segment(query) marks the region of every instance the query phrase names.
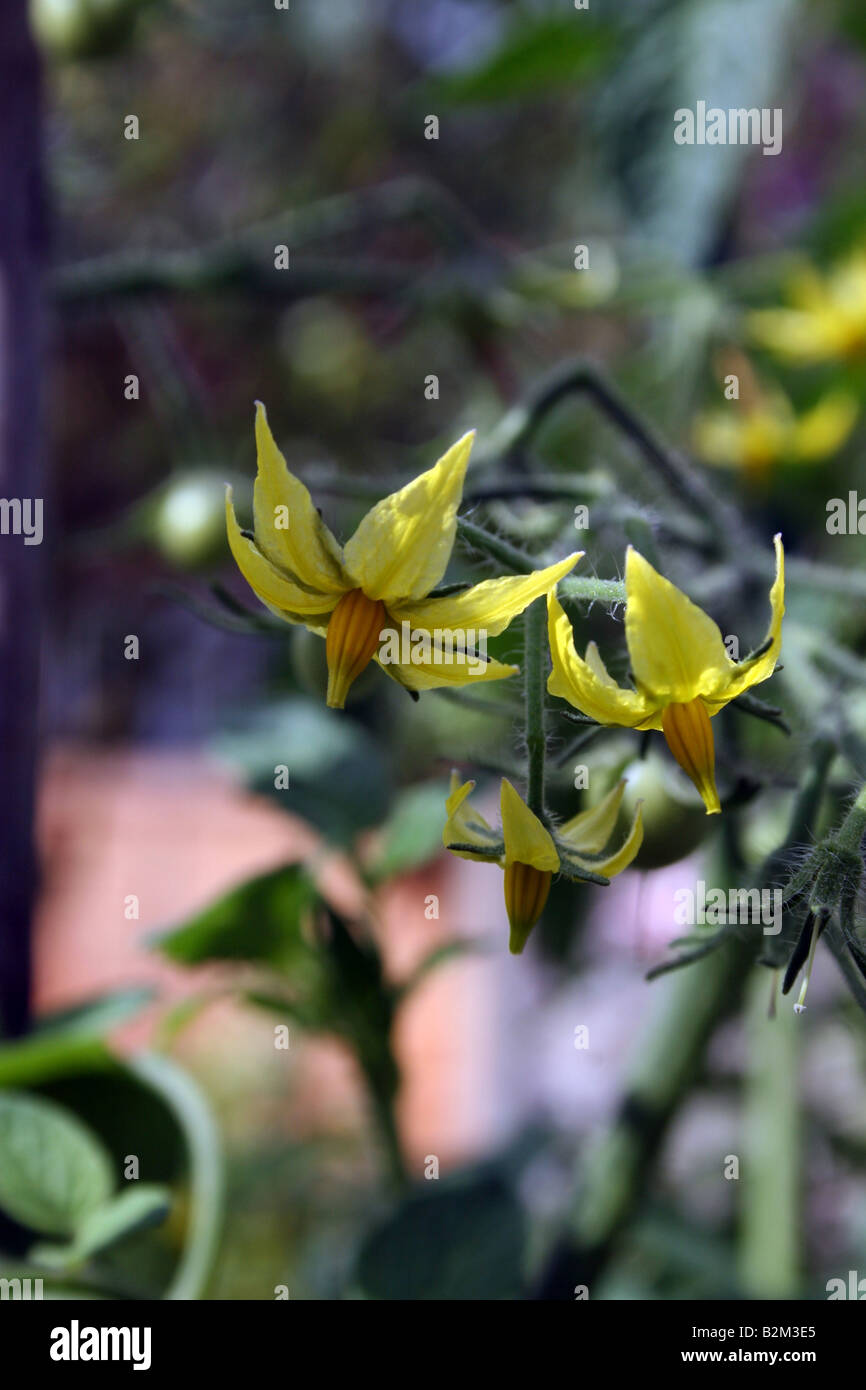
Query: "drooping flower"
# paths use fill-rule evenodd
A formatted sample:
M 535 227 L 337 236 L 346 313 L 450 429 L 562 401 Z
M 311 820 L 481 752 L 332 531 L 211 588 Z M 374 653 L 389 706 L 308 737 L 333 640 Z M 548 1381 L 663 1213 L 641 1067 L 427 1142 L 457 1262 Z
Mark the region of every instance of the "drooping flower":
M 237 566 L 260 600 L 286 622 L 302 625 L 326 638 L 328 677 L 327 705 L 342 709 L 350 687 L 372 659 L 410 692 L 502 678 L 517 673 L 518 667 L 478 659 L 472 639 L 486 651 L 486 638 L 501 634 L 512 620 L 575 566 L 580 552 L 530 574 L 490 579 L 448 596 L 430 596 L 446 570 L 455 541 L 457 513 L 474 432 L 465 435 L 430 469 L 372 507 L 342 548 L 316 511 L 307 488 L 290 471 L 269 430 L 264 407 L 258 402 L 255 425 L 258 465 L 254 494 L 254 534 L 241 530 L 235 515 L 230 487 L 225 495 L 228 541 Z M 379 659 L 382 634 L 401 633 L 405 622 L 414 639 L 409 661 Z
M 826 393 L 811 409 L 798 416 L 787 397 L 778 392 L 764 392 L 749 400 L 706 412 L 697 418 L 694 429 L 695 449 L 701 459 L 712 465 L 736 469 L 754 480 L 766 476 L 776 465 L 785 463 L 806 464 L 817 462 L 835 453 L 849 437 L 858 413 L 857 400 L 846 391 Z
M 463 858 L 498 864 L 505 872 L 505 903 L 510 926 L 509 950 L 514 954 L 521 953 L 546 904 L 554 873 L 560 873 L 573 880 L 605 883 L 628 866 L 637 854 L 643 838 L 640 803 L 636 808 L 629 832 L 618 850 L 608 855 L 605 851 L 616 824 L 626 782 L 622 779 L 601 802 L 549 831 L 506 779 L 502 779 L 500 801 L 502 830 L 500 834 L 466 801 L 475 786 L 474 780 L 460 784 L 457 772 L 452 773 L 450 794 L 446 803 L 447 819 L 443 832 L 443 843 L 449 851 Z
M 862 357 L 866 348 L 866 247 L 860 246 L 838 262 L 823 276 L 812 267 L 804 267 L 789 280 L 787 287 L 789 306 L 753 311 L 748 317 L 748 326 L 754 341 L 766 347 L 779 357 L 795 364 L 809 364 L 828 361 L 848 361 Z
M 625 570 L 626 598 L 625 629 L 634 689 L 620 687 L 609 674 L 593 641 L 588 644 L 583 660 L 576 653 L 571 623 L 553 591 L 548 596 L 549 637 L 553 666 L 547 689 L 601 724 L 662 731 L 674 757 L 699 790 L 708 814 L 721 811 L 715 780 L 715 751 L 710 718 L 736 697 L 773 674 L 781 647 L 781 627 L 784 611 L 784 555 L 780 535 L 775 536 L 776 574 L 770 593 L 771 617 L 765 643 L 751 656 L 738 663 L 729 657 L 718 625 L 631 546 L 627 551 Z

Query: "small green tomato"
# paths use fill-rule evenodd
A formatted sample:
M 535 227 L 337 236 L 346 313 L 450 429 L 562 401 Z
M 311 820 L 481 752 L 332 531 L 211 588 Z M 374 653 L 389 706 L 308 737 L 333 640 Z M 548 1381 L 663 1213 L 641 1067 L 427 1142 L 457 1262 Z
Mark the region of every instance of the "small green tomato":
M 635 867 L 649 870 L 663 867 L 679 861 L 695 850 L 704 840 L 713 826 L 704 813 L 704 807 L 697 793 L 690 794 L 691 789 L 681 785 L 677 770 L 666 765 L 664 758 L 651 752 L 645 758 L 632 761 L 621 771 L 626 783 L 621 811 L 626 822 L 630 822 L 637 802 L 643 801 L 644 840 L 634 862 Z

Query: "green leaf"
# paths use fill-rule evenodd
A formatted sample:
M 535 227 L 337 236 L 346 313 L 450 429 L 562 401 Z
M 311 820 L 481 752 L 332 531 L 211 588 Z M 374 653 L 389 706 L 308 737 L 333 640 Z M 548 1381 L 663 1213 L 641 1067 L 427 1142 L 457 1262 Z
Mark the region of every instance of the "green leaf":
M 45 1099 L 14 1092 L 0 1093 L 0 1205 L 13 1219 L 37 1231 L 53 1234 L 72 1234 L 86 1216 L 108 1200 L 115 1182 L 110 1158 L 97 1136 L 67 1110 Z
M 87 1000 L 77 1006 L 43 1015 L 37 1021 L 37 1037 L 42 1038 L 49 1034 L 60 1033 L 67 1035 L 95 1035 L 113 1028 L 136 1014 L 154 998 L 155 990 L 148 986 L 136 986 L 109 992 Z
M 377 743 L 362 726 L 308 700 L 297 697 L 255 713 L 239 732 L 221 737 L 214 746 L 216 754 L 242 773 L 249 787 L 318 829 L 332 844 L 349 845 L 359 832 L 380 823 L 387 813 L 390 793 L 387 764 Z M 275 787 L 275 767 L 287 767 L 289 787 Z
M 89 1036 L 50 1031 L 44 1035 L 38 1032 L 23 1040 L 4 1043 L 0 1049 L 0 1087 L 28 1088 L 38 1086 L 47 1081 L 74 1074 L 99 1074 L 120 1069 L 101 1039 Z
M 597 72 L 613 52 L 614 31 L 595 23 L 584 15 L 571 14 L 564 18 L 554 17 L 522 18 L 510 31 L 497 51 L 475 68 L 447 74 L 426 85 L 426 90 L 443 102 L 454 104 L 476 104 L 512 101 L 545 94 L 557 86 L 573 86 L 576 82 Z
M 300 1000 L 289 995 L 259 990 L 246 991 L 243 996 L 246 1002 L 256 1007 L 292 1020 L 307 1031 L 327 1031 L 331 1025 L 331 1010 L 320 1006 L 319 1001 Z
M 189 967 L 213 960 L 258 962 L 285 969 L 310 950 L 301 936 L 301 926 L 308 912 L 317 899 L 317 890 L 303 867 L 292 864 L 246 882 L 176 929 L 152 939 L 154 947 L 172 960 Z
M 29 1252 L 29 1259 L 54 1270 L 65 1270 L 83 1263 L 94 1255 L 137 1231 L 156 1225 L 163 1221 L 170 1210 L 171 1198 L 167 1189 L 158 1185 L 138 1184 L 89 1212 L 80 1223 L 71 1242 L 65 1245 L 39 1244 Z
M 525 1238 L 524 1217 L 517 1200 L 498 1176 L 487 1173 L 447 1185 L 435 1183 L 411 1197 L 367 1239 L 360 1256 L 357 1272 L 362 1288 L 370 1297 L 386 1300 L 495 1300 L 518 1298 L 523 1283 L 522 1268 Z
M 430 861 L 442 851 L 442 830 L 446 819 L 445 804 L 448 793 L 447 783 L 428 783 L 409 789 L 398 796 L 382 829 L 378 851 L 367 869 L 372 882 L 378 882 L 415 869 Z

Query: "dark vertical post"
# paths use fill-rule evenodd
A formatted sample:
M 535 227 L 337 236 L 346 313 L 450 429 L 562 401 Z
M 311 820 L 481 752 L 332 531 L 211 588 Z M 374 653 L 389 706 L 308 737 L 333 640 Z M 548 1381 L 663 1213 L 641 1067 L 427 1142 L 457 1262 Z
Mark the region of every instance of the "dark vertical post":
M 41 164 L 40 72 L 36 50 L 28 29 L 27 0 L 2 0 L 0 7 L 0 499 L 43 499 L 41 426 L 43 313 L 42 304 L 42 263 L 45 240 Z M 43 545 L 24 545 L 24 534 L 14 534 L 15 506 L 2 508 L 0 532 L 0 1032 L 15 1037 L 27 1029 L 30 1005 L 30 928 L 38 878 L 33 833 Z

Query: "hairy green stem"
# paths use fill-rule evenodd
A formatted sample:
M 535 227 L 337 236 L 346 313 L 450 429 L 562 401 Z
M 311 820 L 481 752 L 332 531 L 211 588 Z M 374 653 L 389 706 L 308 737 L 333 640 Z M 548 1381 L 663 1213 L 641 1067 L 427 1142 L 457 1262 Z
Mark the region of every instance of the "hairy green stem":
M 515 573 L 530 573 L 541 563 L 500 538 L 493 535 L 477 524 L 458 516 L 457 525 L 458 536 L 473 548 L 494 558 Z M 609 604 L 624 602 L 626 597 L 625 585 L 622 581 L 570 576 L 560 581 L 559 590 L 563 597 L 583 601 L 597 601 Z
M 855 854 L 859 854 L 866 829 L 866 783 L 864 783 L 838 831 L 836 839 L 841 847 Z
M 539 599 L 530 605 L 525 614 L 524 674 L 525 684 L 525 732 L 528 754 L 528 781 L 527 804 L 536 816 L 543 819 L 546 742 L 545 717 L 546 635 L 546 600 Z
M 536 567 L 536 563 L 531 557 L 501 538 L 493 535 L 475 523 L 461 517 L 457 517 L 457 534 L 464 542 L 504 564 L 514 573 L 531 573 Z
M 560 581 L 559 593 L 562 598 L 580 601 L 601 602 L 612 606 L 626 601 L 626 590 L 624 581 L 575 576 L 571 575 Z

